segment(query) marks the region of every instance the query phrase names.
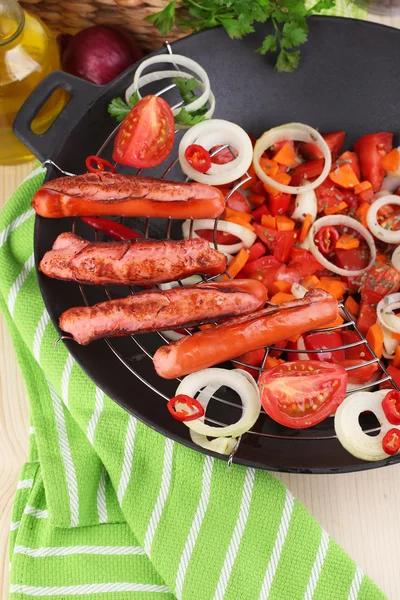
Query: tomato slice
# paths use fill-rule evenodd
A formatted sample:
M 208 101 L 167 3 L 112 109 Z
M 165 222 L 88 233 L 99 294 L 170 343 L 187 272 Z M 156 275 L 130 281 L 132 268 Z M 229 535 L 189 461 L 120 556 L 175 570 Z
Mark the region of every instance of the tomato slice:
M 331 152 L 333 160 L 338 156 L 343 146 L 346 134 L 344 131 L 339 131 L 335 132 L 330 132 L 322 135 L 328 146 Z M 305 159 L 309 160 L 314 159 L 323 158 L 323 154 L 322 151 L 317 144 L 313 143 L 300 143 L 299 146 L 299 151 Z
M 348 383 L 362 385 L 371 381 L 377 378 L 378 373 L 380 369 L 378 363 L 372 363 L 372 364 L 353 369 L 347 372 L 348 378 Z M 354 360 L 348 359 L 338 361 L 343 368 L 351 367 L 357 365 L 364 365 L 362 364 L 368 361 L 356 359 Z
M 381 160 L 392 148 L 393 133 L 381 132 L 363 136 L 354 144 L 354 148 L 359 158 L 361 173 L 364 180 L 370 181 L 374 192 L 380 190 L 385 175 L 385 171 L 381 165 Z
M 211 165 L 211 157 L 209 152 L 205 148 L 200 145 L 196 144 L 190 144 L 186 149 L 184 154 L 185 158 L 192 167 L 197 171 L 201 173 L 206 173 L 210 169 Z
M 310 427 L 320 422 L 333 413 L 345 397 L 347 382 L 347 374 L 342 366 L 320 361 L 294 361 L 280 364 L 265 372 L 260 376 L 259 385 L 262 406 L 270 417 L 284 426 L 297 429 Z
M 307 350 L 327 350 L 335 348 L 339 348 L 343 344 L 342 337 L 339 331 L 328 331 L 326 332 L 315 332 L 304 336 L 305 346 Z M 310 359 L 314 358 L 323 361 L 338 361 L 339 363 L 345 358 L 345 354 L 344 350 L 338 350 L 333 352 L 323 352 L 310 355 Z
M 147 168 L 156 166 L 163 162 L 171 152 L 174 142 L 174 116 L 168 103 L 160 97 L 150 95 L 141 99 L 131 110 L 122 122 L 114 142 L 113 159 L 117 162 L 139 168 Z

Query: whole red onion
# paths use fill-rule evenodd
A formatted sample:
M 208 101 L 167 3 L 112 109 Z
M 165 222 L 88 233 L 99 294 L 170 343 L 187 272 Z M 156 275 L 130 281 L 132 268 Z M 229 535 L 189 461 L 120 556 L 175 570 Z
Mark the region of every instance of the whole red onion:
M 141 50 L 131 35 L 121 27 L 99 25 L 91 27 L 81 31 L 74 36 L 60 36 L 59 42 L 61 50 L 62 67 L 65 71 L 99 85 L 107 84 L 128 67 L 138 61 L 143 55 Z

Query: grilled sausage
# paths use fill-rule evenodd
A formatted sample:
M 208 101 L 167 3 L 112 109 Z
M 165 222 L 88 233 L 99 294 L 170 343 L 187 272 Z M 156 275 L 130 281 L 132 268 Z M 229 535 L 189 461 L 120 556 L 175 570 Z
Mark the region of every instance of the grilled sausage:
M 324 325 L 335 320 L 337 316 L 337 301 L 328 293 L 319 289 L 314 289 L 306 294 L 303 299 L 287 302 L 277 307 L 266 308 L 248 316 L 237 319 L 231 319 L 227 322 L 209 330 L 199 332 L 189 337 L 185 337 L 166 346 L 161 346 L 154 355 L 154 365 L 157 373 L 167 379 L 173 379 L 214 365 L 234 358 L 243 353 L 262 347 L 274 344 L 291 336 L 301 334 Z
M 202 323 L 207 323 L 230 316 L 251 313 L 264 305 L 266 300 L 266 289 L 260 282 L 253 280 L 237 280 L 228 282 L 208 283 L 162 291 L 143 292 L 121 299 L 110 300 L 90 307 L 78 307 L 69 309 L 60 316 L 60 328 L 71 334 L 76 342 L 85 345 L 96 339 L 116 335 L 167 330 L 179 327 L 189 327 Z
M 146 285 L 178 280 L 196 274 L 215 275 L 223 273 L 226 267 L 226 258 L 224 254 L 210 247 L 209 243 L 200 238 L 177 241 L 166 240 L 162 241 L 110 242 L 88 242 L 71 233 L 62 233 L 54 242 L 53 249 L 47 252 L 40 263 L 39 269 L 49 277 L 92 284 Z
M 188 183 L 173 182 L 146 177 L 102 172 L 60 178 L 46 182 L 36 193 L 31 204 L 39 215 L 49 218 L 80 216 L 123 216 L 185 219 L 192 218 L 215 218 L 221 214 L 225 207 L 224 196 L 221 191 L 208 185 L 194 182 Z

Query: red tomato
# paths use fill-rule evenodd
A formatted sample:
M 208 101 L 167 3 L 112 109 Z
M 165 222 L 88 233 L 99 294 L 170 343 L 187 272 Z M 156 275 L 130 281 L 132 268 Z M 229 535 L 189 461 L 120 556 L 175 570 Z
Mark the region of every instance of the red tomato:
M 217 244 L 223 244 L 228 245 L 235 244 L 240 240 L 235 236 L 227 232 L 217 231 L 216 237 L 217 241 Z M 214 243 L 214 231 L 211 229 L 204 230 L 196 230 L 197 235 L 203 239 L 209 242 Z
M 237 357 L 237 360 L 250 366 L 244 366 L 237 363 L 233 360 L 232 363 L 235 368 L 239 368 L 244 370 L 250 373 L 257 381 L 260 371 L 256 369 L 252 369 L 251 366 L 260 367 L 262 364 L 265 354 L 265 349 L 263 348 L 247 352 Z
M 324 159 L 320 158 L 306 162 L 297 166 L 293 171 L 290 183 L 291 186 L 299 186 L 304 181 L 309 182 L 317 177 L 322 173 L 324 166 Z
M 365 335 L 370 327 L 376 323 L 377 319 L 376 304 L 372 305 L 367 301 L 362 301 L 360 306 L 360 310 L 359 315 L 357 321 L 357 326 L 361 333 Z
M 373 356 L 365 344 L 361 344 L 345 350 L 345 358 L 351 360 L 355 360 L 359 362 L 372 360 Z M 343 345 L 349 345 L 360 341 L 360 338 L 357 332 L 346 328 L 342 330 Z
M 315 191 L 316 193 L 318 204 L 318 213 L 325 211 L 323 210 L 334 205 L 337 205 L 346 200 L 346 195 L 343 190 L 341 190 L 334 185 L 332 181 L 328 178 L 324 182 L 317 187 Z
M 139 168 L 147 168 L 156 166 L 163 162 L 171 152 L 174 142 L 174 116 L 168 103 L 160 97 L 150 95 L 141 99 L 130 111 L 123 121 L 115 139 L 112 158 L 117 162 Z
M 362 385 L 370 381 L 375 379 L 380 369 L 378 363 L 372 363 L 372 364 L 348 371 L 347 370 L 348 378 L 348 383 L 357 384 Z M 357 365 L 362 365 L 365 361 L 345 359 L 340 361 L 340 365 L 345 368 Z
M 339 331 L 328 331 L 326 332 L 317 332 L 305 335 L 304 338 L 305 346 L 307 350 L 318 350 L 338 348 L 343 345 L 342 337 Z M 310 359 L 325 361 L 338 361 L 339 363 L 345 358 L 345 354 L 344 350 L 339 350 L 332 352 L 323 352 L 310 355 Z
M 267 198 L 267 203 L 270 214 L 274 216 L 279 215 L 283 215 L 288 210 L 290 203 L 291 199 L 291 195 L 283 193 L 275 196 L 271 196 Z
M 361 172 L 363 180 L 367 180 L 371 182 L 374 193 L 380 189 L 385 175 L 385 171 L 381 166 L 381 160 L 392 148 L 393 133 L 381 132 L 363 136 L 353 145 L 359 159 Z
M 228 199 L 226 202 L 226 206 L 230 209 L 248 213 L 250 214 L 253 211 L 247 199 L 239 191 L 235 191 Z M 225 187 L 219 187 L 221 191 L 226 197 L 231 190 Z
M 308 275 L 312 275 L 319 271 L 323 270 L 323 268 L 310 251 L 294 246 L 291 251 L 290 258 L 291 259 L 290 266 L 296 266 L 300 273 L 301 277 L 304 277 Z
M 281 231 L 267 228 L 258 223 L 254 222 L 253 226 L 257 235 L 261 240 L 265 244 L 276 259 L 282 262 L 286 262 L 289 260 L 290 254 L 296 240 L 297 234 L 295 231 Z
M 264 256 L 262 257 L 247 263 L 241 272 L 241 276 L 252 278 L 261 281 L 268 290 L 268 292 L 271 296 L 273 283 L 277 280 L 280 269 L 285 266 L 273 256 Z
M 400 287 L 400 275 L 398 271 L 392 267 L 380 262 L 377 265 L 372 267 L 368 272 L 361 289 L 361 294 L 362 300 L 368 301 L 370 303 L 378 303 L 385 295 L 394 293 L 398 291 Z
M 221 165 L 234 161 L 235 157 L 228 148 L 224 148 L 224 149 L 219 151 L 219 152 L 210 158 L 212 163 Z M 210 153 L 211 154 L 215 153 L 219 148 L 223 148 L 223 145 L 219 145 L 211 148 Z M 237 155 L 237 151 L 233 149 L 233 150 Z
M 320 422 L 333 413 L 345 397 L 347 382 L 347 372 L 340 366 L 325 362 L 312 360 L 282 363 L 260 375 L 259 384 L 262 405 L 269 416 L 282 425 L 296 429 L 310 427 Z
M 344 131 L 339 131 L 337 132 L 332 132 L 324 134 L 322 136 L 326 142 L 331 152 L 333 160 L 338 156 L 343 146 L 346 134 Z M 313 143 L 301 143 L 299 146 L 299 151 L 305 159 L 310 160 L 314 159 L 323 158 L 323 154 L 317 144 Z
M 338 267 L 350 270 L 358 270 L 363 269 L 368 265 L 370 258 L 369 248 L 365 244 L 361 244 L 358 248 L 346 250 L 345 249 L 335 248 L 335 255 L 334 262 Z M 362 280 L 362 276 L 357 278 L 351 277 L 345 277 L 344 279 L 349 289 L 350 293 L 357 293 L 360 287 Z
M 400 369 L 397 368 L 391 365 L 389 365 L 386 369 L 388 373 L 392 378 L 395 384 L 400 388 Z M 393 389 L 393 387 L 390 382 L 391 381 L 386 381 L 381 384 L 380 385 L 380 389 Z
M 248 262 L 250 262 L 259 258 L 265 255 L 266 253 L 266 249 L 264 245 L 261 242 L 257 241 L 249 249 Z

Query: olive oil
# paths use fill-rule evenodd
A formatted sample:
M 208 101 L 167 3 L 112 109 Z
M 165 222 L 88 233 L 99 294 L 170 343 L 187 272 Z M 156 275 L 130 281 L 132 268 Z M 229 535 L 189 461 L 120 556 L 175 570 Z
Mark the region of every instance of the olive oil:
M 23 162 L 32 158 L 32 153 L 12 134 L 12 123 L 19 109 L 31 92 L 46 75 L 60 68 L 59 52 L 56 39 L 44 23 L 35 16 L 23 10 L 15 0 L 0 0 L 0 164 L 15 164 Z M 59 90 L 47 102 L 35 118 L 32 124 L 32 130 L 36 133 L 43 133 L 61 110 L 65 102 L 65 96 L 63 91 Z

